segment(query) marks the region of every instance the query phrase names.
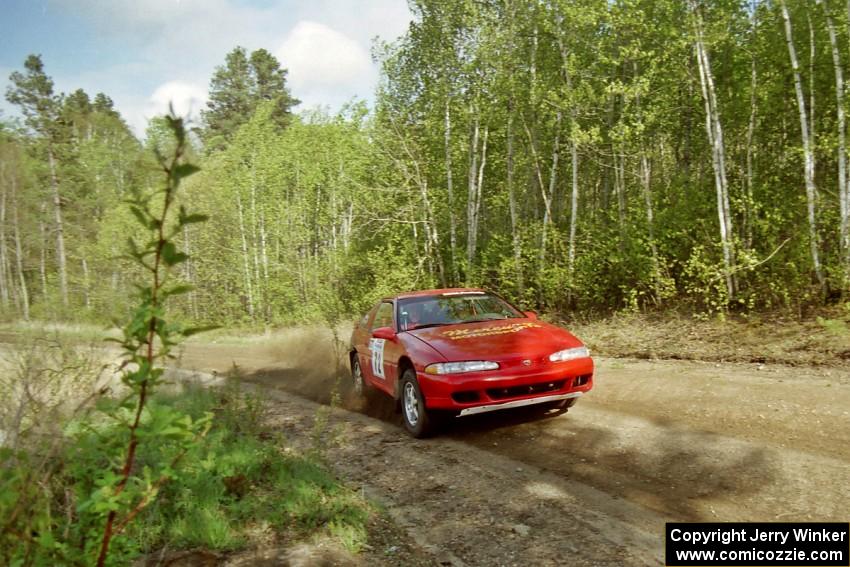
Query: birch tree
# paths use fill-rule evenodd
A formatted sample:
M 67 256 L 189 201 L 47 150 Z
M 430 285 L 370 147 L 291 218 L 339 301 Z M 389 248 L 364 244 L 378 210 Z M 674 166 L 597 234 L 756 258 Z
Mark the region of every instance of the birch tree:
M 724 278 L 729 299 L 733 299 L 736 293 L 735 276 L 735 259 L 733 241 L 734 234 L 729 201 L 724 139 L 719 107 L 718 106 L 710 60 L 704 41 L 703 22 L 696 0 L 691 0 L 690 4 L 694 23 L 695 49 L 706 116 L 706 131 L 712 151 L 712 161 L 717 199 L 717 208 L 724 265 Z
M 449 230 L 451 273 L 453 282 L 458 279 L 456 257 L 455 257 L 457 245 L 457 232 L 454 208 L 454 189 L 452 167 L 452 152 L 451 148 L 452 136 L 452 127 L 450 107 L 451 98 L 446 95 L 444 115 L 444 122 L 445 126 L 444 137 L 445 167 L 446 182 L 449 211 Z
M 477 250 L 481 205 L 482 192 L 487 155 L 487 145 L 489 134 L 489 127 L 485 126 L 479 155 L 478 145 L 480 128 L 479 119 L 476 113 L 470 145 L 470 163 L 468 177 L 467 224 L 467 264 L 471 272 L 475 262 L 475 255 Z
M 570 113 L 570 122 L 571 134 L 570 138 L 571 178 L 570 218 L 568 248 L 568 273 L 571 280 L 574 272 L 576 248 L 576 235 L 578 220 L 579 180 L 578 169 L 579 165 L 578 152 L 578 141 L 579 127 L 577 119 L 576 105 L 572 103 Z M 563 39 L 559 35 L 558 42 L 562 68 L 561 72 L 568 97 L 573 94 L 573 86 L 569 55 Z
M 813 137 L 809 127 L 806 103 L 804 95 L 799 65 L 794 42 L 792 25 L 787 6 L 785 0 L 780 0 L 780 7 L 783 19 L 787 46 L 793 74 L 797 105 L 799 113 L 800 128 L 803 148 L 804 175 L 807 205 L 807 212 L 811 260 L 816 278 L 821 287 L 825 287 L 825 281 L 819 257 L 819 248 L 817 228 L 817 212 L 816 208 L 817 190 L 815 183 L 814 145 Z
M 843 67 L 837 37 L 835 25 L 826 0 L 816 0 L 822 7 L 825 15 L 831 50 L 835 80 L 836 106 L 837 121 L 836 125 L 838 138 L 837 157 L 840 227 L 839 232 L 840 243 L 839 247 L 843 254 L 845 278 L 850 278 L 850 196 L 848 192 L 846 140 L 846 116 L 845 112 Z

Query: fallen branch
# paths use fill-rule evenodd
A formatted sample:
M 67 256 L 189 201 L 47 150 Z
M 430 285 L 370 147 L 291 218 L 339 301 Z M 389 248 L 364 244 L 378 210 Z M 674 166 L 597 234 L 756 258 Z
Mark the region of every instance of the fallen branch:
M 790 241 L 792 237 L 788 237 L 772 252 L 765 258 L 757 263 L 743 266 L 739 266 L 734 269 L 727 272 L 722 272 L 710 281 L 716 281 L 743 270 L 751 270 L 767 262 L 786 244 Z

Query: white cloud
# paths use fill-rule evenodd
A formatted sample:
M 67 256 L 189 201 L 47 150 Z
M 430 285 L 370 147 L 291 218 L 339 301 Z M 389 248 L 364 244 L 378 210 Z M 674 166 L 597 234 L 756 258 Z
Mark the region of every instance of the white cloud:
M 296 20 L 318 21 L 356 40 L 368 49 L 373 38 L 380 35 L 383 40 L 392 40 L 405 32 L 412 18 L 406 0 L 313 0 L 309 2 L 298 3 L 299 9 Z
M 107 53 L 97 67 L 69 72 L 46 62 L 60 89 L 67 92 L 81 86 L 91 93 L 103 91 L 114 99 L 117 107 L 137 133 L 143 133 L 148 118 L 167 109 L 167 97 L 177 101 L 195 101 L 194 112 L 203 108 L 209 81 L 216 66 L 224 63 L 225 55 L 239 44 L 249 51 L 263 47 L 274 53 L 288 71 L 288 86 L 293 95 L 303 101 L 302 108 L 325 104 L 334 110 L 354 96 L 371 101 L 379 73 L 369 54 L 371 39 L 377 35 L 390 41 L 403 32 L 411 19 L 406 0 L 316 0 L 297 2 L 290 0 L 42 0 L 58 16 L 73 17 L 97 38 L 101 53 Z
M 308 106 L 316 104 L 337 104 L 355 95 L 367 96 L 376 76 L 376 71 L 364 46 L 342 33 L 323 24 L 311 21 L 299 21 L 290 32 L 276 54 L 282 65 L 289 70 L 289 85 L 292 92 Z
M 170 81 L 158 86 L 148 100 L 148 104 L 146 109 L 145 118 L 149 119 L 155 116 L 165 114 L 169 111 L 169 105 L 173 106 L 174 112 L 179 116 L 183 116 L 196 121 L 200 118 L 200 112 L 205 106 L 207 99 L 207 92 L 205 87 L 181 81 Z

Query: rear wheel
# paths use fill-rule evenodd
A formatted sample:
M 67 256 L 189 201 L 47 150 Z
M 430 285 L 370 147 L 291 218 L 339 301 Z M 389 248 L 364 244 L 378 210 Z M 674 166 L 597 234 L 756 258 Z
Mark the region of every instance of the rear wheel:
M 407 368 L 402 377 L 400 383 L 400 396 L 402 419 L 406 429 L 414 438 L 423 438 L 433 432 L 434 426 L 433 416 L 426 410 L 425 401 L 420 389 L 413 370 Z
M 355 398 L 362 400 L 366 400 L 367 388 L 359 361 L 359 356 L 355 353 L 352 357 L 351 369 L 352 373 L 352 390 Z

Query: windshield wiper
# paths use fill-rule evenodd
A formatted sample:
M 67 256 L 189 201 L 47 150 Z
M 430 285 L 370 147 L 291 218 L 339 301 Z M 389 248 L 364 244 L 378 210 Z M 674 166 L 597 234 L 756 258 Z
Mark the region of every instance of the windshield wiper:
M 450 325 L 449 324 L 451 323 L 428 323 L 426 324 L 416 325 L 409 329 L 406 329 L 409 331 L 427 328 Z
M 492 318 L 479 319 L 467 320 L 461 322 L 464 323 L 475 323 L 480 322 L 501 321 L 510 318 L 508 317 L 490 317 Z

